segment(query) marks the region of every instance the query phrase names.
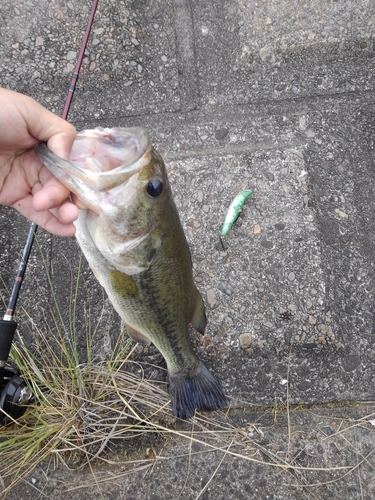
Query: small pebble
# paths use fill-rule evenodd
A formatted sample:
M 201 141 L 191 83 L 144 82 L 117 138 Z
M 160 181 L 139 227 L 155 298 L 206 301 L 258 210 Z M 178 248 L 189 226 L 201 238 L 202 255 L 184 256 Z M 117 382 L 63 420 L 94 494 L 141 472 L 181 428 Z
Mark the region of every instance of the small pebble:
M 131 43 L 132 41 L 133 45 L 137 46 L 139 45 L 139 41 L 135 38 L 131 38 Z
M 76 59 L 77 53 L 76 51 L 69 51 L 67 54 L 66 58 L 68 61 L 72 61 Z
M 251 343 L 251 337 L 250 333 L 249 333 L 245 332 L 247 333 L 243 333 L 239 336 L 239 340 L 240 346 L 242 349 L 246 349 L 250 347 Z
M 261 232 L 261 228 L 259 224 L 255 224 L 253 227 L 253 234 L 259 234 Z
M 317 320 L 315 316 L 311 315 L 309 315 L 309 324 L 314 325 L 316 324 Z
M 295 277 L 295 273 L 294 272 L 290 272 L 292 273 L 289 273 L 288 278 L 289 281 L 294 281 Z
M 329 328 L 327 333 L 329 337 L 333 340 L 334 340 L 335 336 L 331 328 Z
M 260 58 L 265 62 L 271 62 L 274 60 L 274 56 L 273 52 L 265 47 L 264 47 L 260 49 L 259 54 Z
M 309 138 L 315 137 L 316 133 L 315 135 L 315 132 L 310 128 L 305 131 L 305 135 Z
M 299 118 L 299 128 L 301 131 L 305 131 L 307 127 L 307 122 L 306 117 L 307 116 L 303 115 Z
M 206 295 L 207 301 L 210 308 L 213 309 L 217 306 L 218 303 L 216 299 L 216 295 L 214 290 L 213 289 L 209 289 L 208 291 L 207 289 Z
M 268 328 L 273 328 L 274 326 L 274 324 L 272 322 L 268 321 L 267 321 L 263 323 L 264 326 Z
M 222 292 L 229 296 L 230 296 L 233 294 L 233 290 L 229 282 L 225 281 L 221 281 L 218 286 L 218 289 Z
M 343 211 L 337 208 L 335 209 L 335 213 L 341 217 L 342 218 L 346 218 L 348 217 L 347 213 L 346 213 Z
M 201 222 L 199 220 L 192 218 L 190 218 L 187 222 L 187 224 L 189 227 L 198 228 L 201 226 Z
M 271 241 L 267 240 L 263 240 L 262 239 L 261 244 L 264 248 L 271 249 L 273 248 L 273 243 Z
M 215 130 L 215 137 L 217 140 L 221 140 L 225 138 L 228 135 L 229 131 L 227 128 L 223 128 Z
M 67 63 L 67 64 L 64 70 L 65 73 L 69 73 L 73 71 L 75 67 L 72 63 Z
M 36 36 L 35 45 L 36 47 L 41 46 L 43 46 L 44 42 L 44 39 L 43 38 L 38 36 L 37 38 Z
M 279 83 L 281 84 L 276 85 L 275 90 L 279 92 L 280 92 L 286 89 L 287 87 L 288 86 L 284 83 Z

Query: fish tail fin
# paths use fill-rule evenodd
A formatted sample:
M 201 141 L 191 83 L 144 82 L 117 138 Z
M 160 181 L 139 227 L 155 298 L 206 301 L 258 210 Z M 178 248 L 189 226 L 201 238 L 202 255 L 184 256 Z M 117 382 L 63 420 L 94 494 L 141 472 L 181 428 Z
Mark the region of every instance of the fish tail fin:
M 227 400 L 218 382 L 201 361 L 199 363 L 195 369 L 188 372 L 180 373 L 169 373 L 169 389 L 172 405 L 173 413 L 178 417 L 184 419 L 188 418 L 194 415 L 195 410 L 208 411 L 212 411 L 220 409 L 228 405 Z
M 191 323 L 196 330 L 203 335 L 205 331 L 207 322 L 205 311 L 205 306 L 201 295 L 196 288 L 196 300 L 195 307 Z

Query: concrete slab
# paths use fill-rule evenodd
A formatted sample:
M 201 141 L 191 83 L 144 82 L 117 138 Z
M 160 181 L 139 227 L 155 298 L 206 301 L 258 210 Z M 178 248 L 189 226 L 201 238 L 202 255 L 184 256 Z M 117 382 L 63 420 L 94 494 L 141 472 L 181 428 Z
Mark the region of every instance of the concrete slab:
M 320 0 L 314 0 L 308 4 L 284 3 L 281 8 L 279 2 L 250 2 L 244 1 L 219 3 L 194 1 L 194 30 L 199 76 L 199 84 L 203 104 L 210 105 L 223 102 L 242 104 L 257 101 L 281 100 L 311 97 L 313 95 L 328 95 L 372 88 L 372 78 L 371 61 L 373 57 L 373 43 L 371 29 L 374 13 L 366 0 L 353 4 L 349 2 L 332 2 L 328 4 Z
M 178 0 L 139 2 L 102 0 L 99 6 L 70 117 L 77 127 L 141 125 L 149 130 L 154 145 L 165 157 L 172 186 L 192 251 L 196 280 L 208 306 L 209 324 L 205 337 L 192 334 L 196 349 L 220 380 L 234 407 L 283 404 L 286 400 L 286 383 L 289 379 L 289 404 L 316 404 L 351 400 L 374 401 L 374 204 L 374 126 L 373 41 L 374 7 L 365 0 L 326 3 L 318 0 L 303 5 L 286 2 L 205 2 Z M 61 110 L 91 2 L 29 1 L 5 2 L 0 6 L 0 19 L 4 28 L 0 42 L 0 85 L 29 94 L 58 114 Z M 277 477 L 258 467 L 246 472 L 247 465 L 224 460 L 217 474 L 200 498 L 235 498 L 300 498 L 288 481 L 279 485 Z M 55 238 L 40 231 L 39 236 L 63 311 L 68 315 L 70 275 L 78 266 L 79 254 L 75 241 Z M 20 301 L 19 313 L 20 329 L 27 342 L 33 342 L 35 326 L 45 320 L 46 307 L 35 302 L 35 287 L 50 300 L 39 252 L 35 247 Z M 0 209 L 1 276 L 6 286 L 12 281 L 27 230 L 27 222 L 7 208 Z M 118 488 L 104 490 L 108 498 L 175 498 L 183 484 L 162 480 L 155 487 L 154 478 L 173 470 L 157 466 L 145 485 L 130 481 L 128 489 L 120 478 Z M 111 323 L 112 311 L 100 288 L 84 264 L 82 272 L 91 295 L 93 321 L 101 325 L 95 349 L 99 356 L 109 354 L 112 337 L 105 323 Z M 338 498 L 350 490 L 353 498 L 371 498 L 372 467 L 362 477 L 313 490 L 318 498 Z M 250 188 L 255 191 L 228 237 L 225 251 L 217 243 L 225 211 L 238 189 Z M 199 485 L 181 494 L 183 498 L 196 498 L 221 460 L 220 452 L 212 462 L 210 472 L 200 474 L 205 460 L 191 463 L 191 473 Z M 139 351 L 138 358 L 163 365 L 162 357 L 152 347 Z M 357 451 L 365 457 L 366 446 L 375 449 L 371 424 Z M 314 444 L 316 463 L 331 464 L 334 456 Z M 85 350 L 86 313 L 78 320 L 80 349 Z M 280 429 L 276 426 L 268 443 L 282 450 Z M 179 455 L 181 443 L 165 443 L 168 453 Z M 309 425 L 320 429 L 320 423 L 308 412 Z M 85 311 L 86 289 L 79 298 L 80 310 Z M 183 465 L 176 460 L 173 471 L 177 478 Z M 77 498 L 89 498 L 93 494 L 79 492 Z M 343 456 L 349 456 L 352 448 L 343 447 Z M 351 408 L 345 407 L 342 416 L 351 415 Z M 314 440 L 312 430 L 305 442 Z M 117 318 L 114 331 L 121 329 Z
M 113 500 L 141 498 L 151 500 L 183 498 L 187 500 L 206 499 L 232 500 L 254 498 L 262 500 L 337 499 L 350 497 L 372 499 L 374 491 L 372 423 L 374 406 L 353 406 L 307 409 L 290 409 L 289 420 L 284 412 L 256 411 L 237 412 L 229 417 L 228 427 L 233 424 L 232 431 L 226 434 L 222 427 L 215 439 L 206 439 L 204 431 L 198 426 L 193 433 L 184 430 L 197 441 L 169 436 L 164 440 L 162 436 L 156 434 L 138 442 L 138 453 L 128 452 L 128 458 L 136 461 L 126 467 L 121 463 L 94 467 L 94 476 L 87 468 L 78 472 L 59 468 L 55 472 L 51 466 L 38 467 L 26 482 L 20 484 L 6 497 L 12 500 L 20 499 L 64 498 L 68 495 L 73 500 L 88 500 L 98 495 L 97 480 L 103 498 Z M 114 450 L 107 458 L 121 460 Z M 284 468 L 286 462 L 296 468 Z M 130 469 L 138 466 L 142 467 L 138 472 Z M 212 450 L 215 445 L 221 450 Z M 150 442 L 153 450 L 150 456 Z

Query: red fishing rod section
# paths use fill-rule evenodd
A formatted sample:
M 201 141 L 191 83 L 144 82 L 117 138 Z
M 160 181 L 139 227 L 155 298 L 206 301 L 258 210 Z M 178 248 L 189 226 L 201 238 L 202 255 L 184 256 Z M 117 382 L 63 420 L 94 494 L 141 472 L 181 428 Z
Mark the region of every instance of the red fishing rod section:
M 6 312 L 0 323 L 0 424 L 1 426 L 7 418 L 16 419 L 23 413 L 26 404 L 31 400 L 32 396 L 31 392 L 23 379 L 21 378 L 18 370 L 7 365 L 9 354 L 14 336 L 17 326 L 17 322 L 13 320 L 17 300 L 24 277 L 28 261 L 37 229 L 37 225 L 32 222 L 28 235 L 14 283 Z M 68 115 L 79 74 L 98 3 L 98 0 L 94 0 L 91 9 L 90 14 L 85 32 L 65 103 L 62 118 L 66 120 Z

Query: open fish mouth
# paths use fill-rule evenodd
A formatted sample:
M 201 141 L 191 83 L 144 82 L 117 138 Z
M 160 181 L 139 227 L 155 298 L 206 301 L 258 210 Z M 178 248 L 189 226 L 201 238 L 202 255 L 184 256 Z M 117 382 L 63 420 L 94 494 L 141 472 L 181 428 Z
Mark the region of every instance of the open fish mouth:
M 90 202 L 86 198 L 88 188 L 97 192 L 107 191 L 125 182 L 131 177 L 142 169 L 149 160 L 151 149 L 150 141 L 147 132 L 143 129 L 138 127 L 130 128 L 117 128 L 109 129 L 100 127 L 95 129 L 78 132 L 72 148 L 69 161 L 62 159 L 49 150 L 45 143 L 39 143 L 36 147 L 36 153 L 42 161 L 49 169 L 65 186 L 82 199 L 83 202 Z
M 128 166 L 136 162 L 142 157 L 146 150 L 149 142 L 148 137 L 144 130 L 140 128 L 128 128 L 130 129 L 117 128 L 111 129 L 99 127 L 93 130 L 87 130 L 77 133 L 70 156 L 70 162 L 78 167 L 98 173 L 111 171 L 121 166 Z

